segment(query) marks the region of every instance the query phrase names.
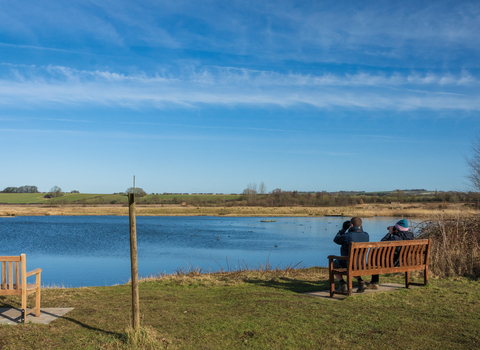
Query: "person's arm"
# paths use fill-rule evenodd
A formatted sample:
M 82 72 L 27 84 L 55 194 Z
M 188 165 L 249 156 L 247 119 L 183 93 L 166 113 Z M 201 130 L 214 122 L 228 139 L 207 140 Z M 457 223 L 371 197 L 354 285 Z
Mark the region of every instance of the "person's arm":
M 347 232 L 351 224 L 350 225 L 350 221 L 345 221 L 343 224 L 342 229 L 340 229 L 336 236 L 335 236 L 333 241 L 338 244 L 341 245 L 345 244 L 346 243 L 350 243 L 351 239 L 350 235 Z
M 334 238 L 334 242 L 340 245 L 342 245 L 350 242 L 347 242 L 347 235 L 344 230 L 340 230 Z
M 390 241 L 391 239 L 392 234 L 390 232 L 386 234 L 381 240 L 382 241 Z

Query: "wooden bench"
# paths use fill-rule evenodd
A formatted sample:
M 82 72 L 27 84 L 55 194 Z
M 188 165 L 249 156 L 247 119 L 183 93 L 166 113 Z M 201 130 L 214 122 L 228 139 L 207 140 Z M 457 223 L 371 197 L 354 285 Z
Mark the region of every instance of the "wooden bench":
M 0 261 L 2 265 L 1 273 L 0 296 L 5 295 L 21 295 L 21 303 L 22 319 L 25 324 L 26 320 L 26 316 L 35 311 L 35 316 L 40 317 L 40 299 L 41 289 L 40 282 L 42 269 L 38 268 L 29 272 L 26 271 L 26 257 L 24 253 L 19 256 L 0 256 Z M 35 307 L 27 311 L 27 296 L 33 293 L 36 293 L 36 298 Z M 36 276 L 36 280 L 35 284 L 27 284 L 27 278 L 34 275 Z
M 347 275 L 347 281 L 348 295 L 352 295 L 352 278 L 358 276 L 405 272 L 405 285 L 407 289 L 411 285 L 424 285 L 428 284 L 428 265 L 430 250 L 430 239 L 423 239 L 421 240 L 388 241 L 382 242 L 356 243 L 350 243 L 349 256 L 328 256 L 329 262 L 329 271 L 330 293 L 331 298 L 335 294 L 343 294 L 335 291 L 334 278 L 334 274 Z M 424 283 L 420 284 L 410 282 L 410 271 L 424 271 Z M 333 263 L 334 259 L 340 259 L 347 260 L 347 268 L 334 268 Z M 397 247 L 401 247 L 398 256 L 398 264 L 396 267 L 394 260 L 395 251 Z

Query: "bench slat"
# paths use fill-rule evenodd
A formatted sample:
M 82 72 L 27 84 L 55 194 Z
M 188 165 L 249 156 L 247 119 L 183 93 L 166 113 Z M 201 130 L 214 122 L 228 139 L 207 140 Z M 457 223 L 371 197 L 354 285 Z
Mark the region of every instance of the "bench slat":
M 20 257 L 18 256 L 0 256 L 0 260 L 1 262 L 8 261 L 20 261 Z
M 399 263 L 399 265 L 404 266 L 408 266 L 408 249 L 406 249 L 410 247 L 402 246 L 400 250 L 398 259 Z
M 19 270 L 19 263 L 17 260 L 15 263 L 15 285 L 17 290 L 20 290 Z
M 13 262 L 10 262 L 10 264 L 7 262 L 9 269 L 8 267 L 9 279 L 9 289 L 13 289 Z
M 355 276 L 362 275 L 371 275 L 373 271 L 375 275 L 376 274 L 395 273 L 421 270 L 425 268 L 425 265 L 416 265 L 418 266 L 406 267 L 408 266 L 403 266 L 390 268 L 368 269 L 355 270 L 354 272 Z M 344 272 L 347 272 L 347 269 L 344 269 Z
M 388 245 L 386 254 L 387 258 L 387 264 L 386 266 L 390 268 L 391 266 L 392 268 L 394 264 L 393 259 L 393 255 L 392 253 L 395 249 L 395 247 L 389 246 Z
M 7 263 L 6 261 L 2 261 L 2 289 L 6 289 L 7 281 L 7 269 L 6 265 Z
M 421 248 L 421 246 L 415 246 L 412 255 L 412 261 L 413 265 L 418 265 L 420 263 L 418 259 L 418 252 Z

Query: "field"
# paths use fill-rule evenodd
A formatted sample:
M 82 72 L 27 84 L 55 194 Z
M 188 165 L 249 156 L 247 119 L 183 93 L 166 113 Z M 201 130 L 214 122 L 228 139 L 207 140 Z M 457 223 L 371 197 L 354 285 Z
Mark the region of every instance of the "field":
M 131 285 L 107 287 L 64 289 L 46 289 L 42 291 L 42 307 L 75 307 L 66 316 L 48 325 L 31 324 L 15 326 L 0 326 L 0 349 L 7 349 L 207 349 L 330 349 L 334 348 L 355 349 L 476 349 L 480 343 L 480 285 L 478 281 L 464 278 L 432 280 L 430 286 L 388 293 L 359 295 L 339 301 L 303 295 L 303 292 L 327 289 L 327 272 L 320 268 L 264 271 L 247 271 L 201 275 L 194 273 L 165 276 L 140 283 L 140 303 L 142 332 L 135 337 L 129 326 L 131 322 Z M 0 307 L 19 307 L 19 297 L 0 297 Z M 403 282 L 403 275 L 381 276 L 381 282 Z
M 125 203 L 129 200 L 126 194 L 94 194 L 72 193 L 65 193 L 63 196 L 55 198 L 44 198 L 45 193 L 0 193 L 0 203 L 3 204 L 88 204 L 110 204 Z M 236 200 L 241 196 L 237 195 L 208 195 L 160 194 L 158 195 L 150 194 L 143 197 L 136 198 L 137 203 L 170 204 L 176 204 L 188 200 L 194 200 L 202 204 L 212 201 L 222 203 L 223 201 Z

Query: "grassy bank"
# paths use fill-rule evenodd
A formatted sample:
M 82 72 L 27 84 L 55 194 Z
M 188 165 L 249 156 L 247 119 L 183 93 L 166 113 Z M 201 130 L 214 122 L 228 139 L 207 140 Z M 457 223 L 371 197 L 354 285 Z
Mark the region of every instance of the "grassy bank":
M 446 217 L 452 217 L 470 215 L 478 215 L 478 211 L 462 204 L 404 204 L 398 203 L 396 204 L 361 204 L 353 206 L 339 207 L 224 207 L 200 207 L 176 205 L 137 205 L 137 215 L 142 216 L 197 216 L 201 215 L 224 216 L 256 216 L 267 217 L 298 216 L 302 217 L 317 216 L 345 216 L 350 217 L 354 216 L 367 217 L 381 216 L 390 217 L 406 217 L 429 218 L 441 216 Z M 58 215 L 128 215 L 128 208 L 121 205 L 97 205 L 93 206 L 81 205 L 58 205 L 54 206 L 38 205 L 0 205 L 0 216 L 35 216 Z
M 463 278 L 439 280 L 432 279 L 430 286 L 390 293 L 360 295 L 337 301 L 303 295 L 302 292 L 327 289 L 327 275 L 324 269 L 312 268 L 307 270 L 250 271 L 204 275 L 165 276 L 158 280 L 147 281 L 140 284 L 141 323 L 145 330 L 141 348 L 203 349 L 313 349 L 327 348 L 438 349 L 471 349 L 479 346 L 480 342 L 480 287 L 479 282 Z M 130 324 L 131 288 L 128 284 L 110 287 L 63 289 L 47 289 L 42 292 L 43 307 L 75 307 L 66 316 L 48 325 L 0 326 L 0 349 L 133 349 L 132 339 L 126 331 Z M 19 307 L 19 298 L 0 296 L 0 307 Z M 402 276 L 382 276 L 381 281 L 402 281 Z

